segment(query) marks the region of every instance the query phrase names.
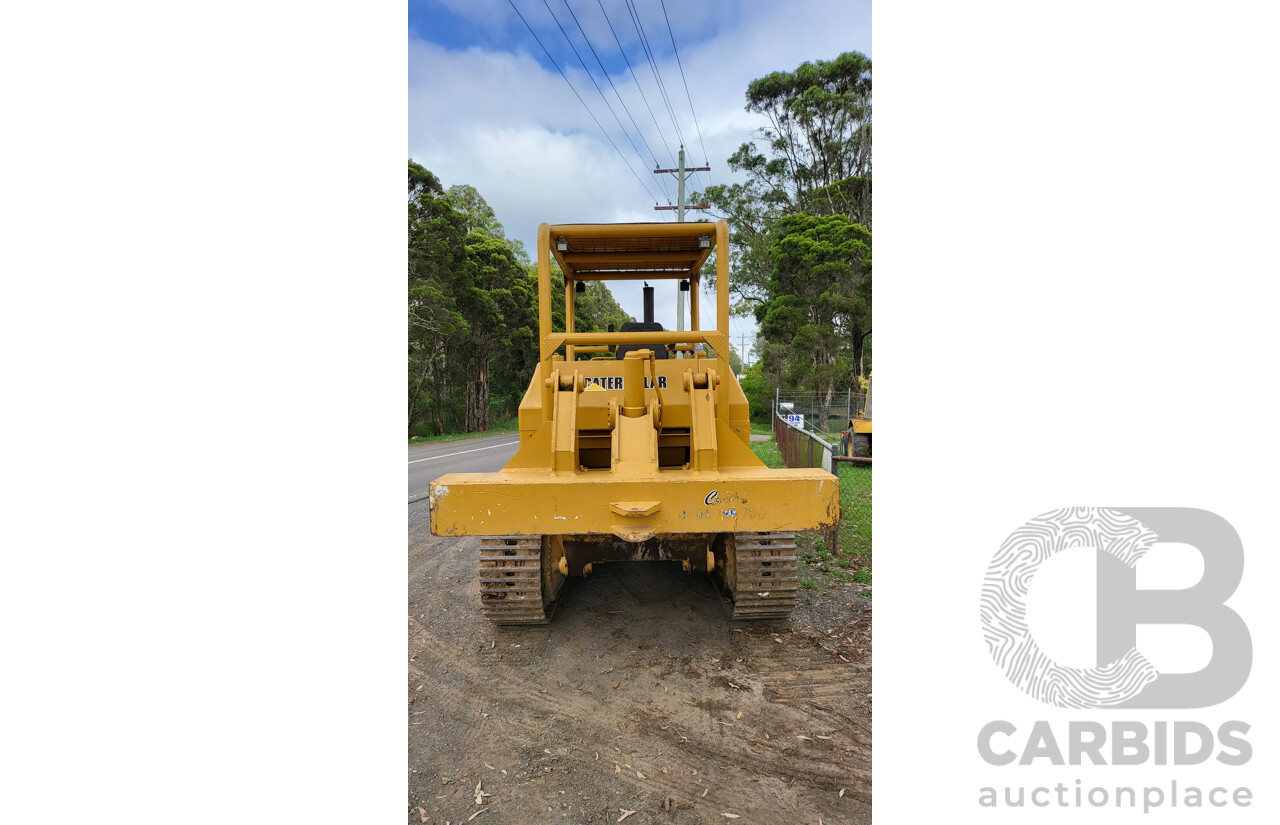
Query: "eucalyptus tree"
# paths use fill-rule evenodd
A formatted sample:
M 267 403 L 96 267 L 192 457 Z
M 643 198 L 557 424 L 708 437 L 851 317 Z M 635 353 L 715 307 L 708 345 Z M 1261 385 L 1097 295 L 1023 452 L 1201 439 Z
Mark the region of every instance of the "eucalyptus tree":
M 506 237 L 504 227 L 498 219 L 494 210 L 473 186 L 466 184 L 457 184 L 449 187 L 446 194 L 454 208 L 465 216 L 467 234 L 479 234 L 505 241 L 511 248 L 516 258 L 522 265 L 531 263 L 528 254 L 520 240 Z
M 783 162 L 778 170 L 787 182 L 781 189 L 795 210 L 828 214 L 843 213 L 854 223 L 870 226 L 870 181 L 872 164 L 871 117 L 871 60 L 859 52 L 846 52 L 831 61 L 804 62 L 793 72 L 775 72 L 748 84 L 746 110 L 766 116 L 769 125 L 759 131 L 775 158 Z M 822 190 L 825 208 L 815 209 L 815 197 Z
M 450 205 L 439 179 L 429 171 L 410 160 L 408 164 L 408 361 L 409 375 L 408 398 L 408 427 L 428 417 L 437 434 L 445 429 L 444 412 L 446 389 L 445 353 L 451 341 L 466 335 L 469 330 L 453 299 L 452 281 L 455 273 L 466 262 L 465 218 Z
M 746 90 L 746 110 L 765 116 L 766 124 L 756 132 L 765 144 L 762 150 L 754 141 L 743 143 L 727 161 L 731 171 L 745 173 L 745 182 L 710 186 L 695 196 L 710 204 L 731 223 L 730 251 L 734 277 L 730 287 L 736 313 L 745 313 L 769 299 L 768 282 L 773 269 L 769 251 L 775 235 L 773 224 L 785 216 L 803 211 L 815 215 L 845 215 L 851 223 L 871 227 L 871 151 L 872 103 L 871 60 L 864 55 L 851 50 L 830 61 L 805 62 L 791 72 L 775 72 L 752 81 Z
M 428 424 L 434 432 L 488 430 L 491 410 L 502 416 L 515 414 L 538 362 L 538 275 L 519 241 L 508 238 L 493 209 L 473 186 L 461 184 L 445 188 L 433 173 L 410 160 L 408 166 L 408 426 Z M 575 300 L 576 328 L 582 331 L 602 330 L 630 319 L 603 283 L 593 282 Z M 556 328 L 563 328 L 565 307 L 562 289 L 552 289 L 552 307 Z M 558 269 L 552 273 L 553 282 L 560 280 Z
M 475 233 L 467 238 L 465 264 L 459 272 L 454 288 L 457 305 L 471 332 L 452 347 L 452 362 L 462 369 L 462 393 L 464 400 L 464 427 L 466 431 L 486 430 L 489 426 L 491 391 L 496 388 L 504 400 L 519 396 L 537 358 L 532 344 L 537 323 L 537 290 L 506 240 Z
M 755 316 L 759 322 L 765 368 L 779 384 L 792 387 L 810 386 L 818 395 L 824 422 L 837 391 L 862 375 L 864 342 L 871 332 L 871 232 L 840 214 L 817 216 L 799 212 L 781 219 L 775 227 L 769 254 L 773 263 L 769 284 L 770 299 L 756 307 Z

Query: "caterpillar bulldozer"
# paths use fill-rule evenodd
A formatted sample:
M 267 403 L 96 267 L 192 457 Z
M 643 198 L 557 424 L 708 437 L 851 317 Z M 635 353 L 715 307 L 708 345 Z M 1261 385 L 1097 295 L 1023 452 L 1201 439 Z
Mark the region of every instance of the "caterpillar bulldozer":
M 768 469 L 749 448 L 750 425 L 747 400 L 729 366 L 728 225 L 724 222 L 540 225 L 537 240 L 540 360 L 518 410 L 519 449 L 499 472 L 446 474 L 429 485 L 431 529 L 438 536 L 480 536 L 480 609 L 498 624 L 546 624 L 567 576 L 586 576 L 602 562 L 664 560 L 681 562 L 685 571 L 710 573 L 731 602 L 733 619 L 785 618 L 794 607 L 798 586 L 795 531 L 832 528 L 839 520 L 838 481 L 822 469 Z M 645 280 L 645 322 L 630 322 L 617 332 L 577 332 L 574 327 L 575 285 L 591 280 Z M 690 281 L 690 331 L 667 331 L 652 319 L 652 280 Z M 698 287 L 702 268 L 716 249 L 716 328 L 700 329 Z M 552 289 L 564 286 L 565 329 L 553 330 Z M 563 284 L 552 284 L 552 259 L 563 274 Z

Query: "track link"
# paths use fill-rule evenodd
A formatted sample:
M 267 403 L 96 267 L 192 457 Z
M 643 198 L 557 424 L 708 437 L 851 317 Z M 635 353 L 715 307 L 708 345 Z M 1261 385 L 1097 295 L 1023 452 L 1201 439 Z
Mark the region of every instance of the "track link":
M 732 541 L 730 579 L 729 584 L 734 600 L 731 618 L 752 620 L 784 618 L 790 615 L 795 605 L 798 591 L 798 570 L 794 533 L 736 533 L 731 536 Z
M 550 578 L 549 562 L 543 550 L 542 536 L 523 536 L 482 537 L 479 567 L 482 614 L 497 624 L 512 625 L 548 624 L 550 617 L 548 586 Z

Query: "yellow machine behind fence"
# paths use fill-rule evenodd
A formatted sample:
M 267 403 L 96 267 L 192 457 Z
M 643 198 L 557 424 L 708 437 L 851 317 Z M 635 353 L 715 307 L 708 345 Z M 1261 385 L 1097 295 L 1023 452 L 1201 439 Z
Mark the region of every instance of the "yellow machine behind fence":
M 687 571 L 710 572 L 733 601 L 732 618 L 761 619 L 787 616 L 794 606 L 798 586 L 795 530 L 832 528 L 840 518 L 837 479 L 821 469 L 767 469 L 749 448 L 750 425 L 746 398 L 728 366 L 728 226 L 719 223 L 540 225 L 538 236 L 540 364 L 519 407 L 520 447 L 513 459 L 498 473 L 445 474 L 430 485 L 431 531 L 439 536 L 482 536 L 479 571 L 483 614 L 501 624 L 546 624 L 566 576 L 588 576 L 594 564 L 614 561 L 679 560 Z M 646 289 L 646 323 L 627 323 L 620 332 L 575 332 L 573 302 L 577 281 L 689 280 L 691 331 L 667 332 L 652 320 L 652 293 Z M 716 248 L 717 325 L 714 330 L 700 330 L 698 301 L 700 270 Z M 551 257 L 563 271 L 567 329 L 552 331 Z
M 872 458 L 872 436 L 873 432 L 872 409 L 872 378 L 869 374 L 867 390 L 863 407 L 858 410 L 854 418 L 849 419 L 849 428 L 843 433 L 841 438 L 842 454 L 849 457 Z

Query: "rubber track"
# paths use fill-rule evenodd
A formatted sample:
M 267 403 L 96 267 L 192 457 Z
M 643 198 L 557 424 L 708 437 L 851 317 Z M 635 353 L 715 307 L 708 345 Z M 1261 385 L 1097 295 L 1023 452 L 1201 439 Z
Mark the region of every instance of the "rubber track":
M 734 601 L 732 619 L 764 619 L 787 618 L 795 607 L 798 591 L 798 570 L 794 533 L 735 533 L 735 581 L 732 586 Z
M 525 536 L 482 537 L 479 567 L 482 612 L 485 617 L 498 624 L 546 624 L 550 621 L 543 599 L 542 550 L 542 536 Z

